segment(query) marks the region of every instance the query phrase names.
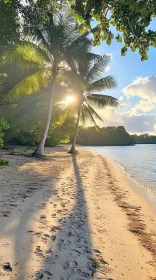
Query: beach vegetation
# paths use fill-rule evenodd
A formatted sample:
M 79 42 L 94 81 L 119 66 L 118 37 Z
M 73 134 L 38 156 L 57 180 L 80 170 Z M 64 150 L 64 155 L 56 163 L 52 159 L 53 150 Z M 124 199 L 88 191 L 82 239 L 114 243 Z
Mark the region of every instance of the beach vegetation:
M 18 42 L 19 42 L 20 38 L 20 28 L 19 9 L 19 2 L 21 1 L 15 0 L 11 0 L 7 1 L 1 0 L 0 3 L 0 27 L 1 25 L 0 32 L 0 55 L 4 49 L 9 46 Z
M 52 112 L 52 108 L 56 84 L 60 81 L 61 73 L 66 67 L 67 69 L 69 62 L 89 44 L 86 35 L 79 35 L 73 24 L 73 20 L 68 18 L 64 18 L 60 15 L 53 17 L 53 15 L 49 14 L 49 20 L 45 22 L 41 22 L 36 25 L 31 25 L 29 30 L 34 41 L 24 41 L 8 50 L 3 54 L 3 64 L 14 63 L 21 67 L 31 67 L 35 70 L 31 74 L 27 76 L 11 89 L 4 99 L 5 102 L 17 100 L 26 94 L 28 96 L 39 92 L 42 88 L 46 88 L 49 84 L 50 88 L 50 92 L 48 102 L 47 116 L 41 138 L 33 154 L 35 156 L 44 156 L 44 148 L 50 125 Z
M 0 147 L 1 149 L 4 145 L 4 138 L 6 130 L 9 129 L 9 124 L 7 122 L 4 118 L 1 118 L 0 121 Z
M 8 165 L 9 163 L 9 161 L 8 160 L 0 159 L 0 165 Z
M 78 137 L 77 139 L 77 143 L 81 145 L 96 146 L 116 146 L 133 145 L 136 143 L 134 137 L 127 132 L 123 126 L 114 127 L 116 126 L 100 127 L 95 126 L 89 127 L 85 127 L 81 126 L 79 129 Z
M 136 144 L 156 144 L 156 135 L 150 135 L 147 133 L 142 133 L 144 134 L 136 135 L 137 134 L 133 135 L 133 136 L 135 140 Z
M 10 127 L 5 133 L 4 140 L 6 144 L 23 145 L 35 147 L 39 141 L 41 137 L 44 125 L 46 118 L 46 113 L 48 106 L 48 93 L 46 94 L 42 94 L 35 96 L 31 96 L 23 98 L 16 103 L 12 104 L 8 104 L 2 107 L 0 111 L 0 117 L 4 115 Z M 64 110 L 61 104 L 56 103 L 53 107 L 52 119 L 48 133 L 46 142 L 46 146 L 56 146 L 57 144 L 69 142 L 71 133 L 74 129 L 75 125 L 75 117 L 71 114 Z
M 112 76 L 105 77 L 105 71 L 110 59 L 108 55 L 103 56 L 91 53 L 91 49 L 94 45 L 98 45 L 104 40 L 109 46 L 115 38 L 121 45 L 121 54 L 125 55 L 128 49 L 139 51 L 142 60 L 148 59 L 147 53 L 150 46 L 155 46 L 155 31 L 150 29 L 150 24 L 156 14 L 154 2 L 128 0 L 125 4 L 121 1 L 81 1 L 69 0 L 61 1 L 53 0 L 40 1 L 28 0 L 25 5 L 23 0 L 5 0 L 0 2 L 0 20 L 4 22 L 0 31 L 1 38 L 0 45 L 0 55 L 2 63 L 0 65 L 0 117 L 4 117 L 10 127 L 4 133 L 2 144 L 6 141 L 24 145 L 36 146 L 33 155 L 44 156 L 44 145 L 54 146 L 60 143 L 66 143 L 72 140 L 71 152 L 76 152 L 75 147 L 77 135 L 78 135 L 78 142 L 81 142 L 78 131 L 79 124 L 89 125 L 93 124 L 98 132 L 98 123 L 102 121 L 101 110 L 106 106 L 117 106 L 117 100 L 111 96 L 102 94 L 104 90 L 114 88 L 117 84 Z M 133 136 L 136 143 L 155 142 L 154 138 Z M 56 103 L 68 99 L 68 103 L 65 110 Z M 93 36 L 88 36 L 91 32 Z

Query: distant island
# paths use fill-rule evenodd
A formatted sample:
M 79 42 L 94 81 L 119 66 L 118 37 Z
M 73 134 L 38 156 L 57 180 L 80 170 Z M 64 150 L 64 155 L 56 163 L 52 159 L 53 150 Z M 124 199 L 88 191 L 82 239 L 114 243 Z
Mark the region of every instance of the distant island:
M 93 126 L 91 127 L 80 127 L 77 140 L 77 144 L 83 145 L 94 146 L 118 146 L 125 145 L 146 144 L 156 144 L 156 136 L 148 135 L 147 133 L 140 135 L 130 135 L 123 126 L 117 126 L 119 127 L 112 126 L 104 127 L 100 128 L 100 127 Z
M 156 144 L 156 135 L 150 135 L 147 133 L 139 135 L 134 134 L 136 135 L 132 135 L 132 137 L 134 137 L 136 145 L 137 144 Z

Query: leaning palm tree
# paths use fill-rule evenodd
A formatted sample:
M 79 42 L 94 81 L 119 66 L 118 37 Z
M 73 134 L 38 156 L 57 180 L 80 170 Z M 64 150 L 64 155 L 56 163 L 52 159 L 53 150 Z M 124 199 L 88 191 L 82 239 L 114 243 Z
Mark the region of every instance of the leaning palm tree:
M 103 77 L 105 71 L 108 64 L 110 60 L 110 56 L 108 55 L 101 56 L 90 53 L 81 53 L 81 57 L 78 57 L 75 61 L 73 69 L 68 71 L 65 71 L 64 76 L 64 80 L 74 101 L 73 105 L 77 107 L 77 119 L 74 137 L 73 137 L 71 150 L 68 152 L 72 153 L 76 153 L 76 141 L 78 133 L 78 129 L 80 121 L 84 122 L 88 120 L 92 122 L 96 125 L 96 119 L 102 121 L 102 119 L 95 109 L 101 109 L 107 106 L 111 106 L 115 107 L 119 104 L 116 98 L 106 95 L 96 93 L 107 89 L 111 89 L 116 87 L 116 83 L 115 79 L 111 76 Z
M 23 42 L 17 46 L 7 52 L 3 56 L 3 63 L 15 63 L 21 66 L 30 67 L 34 70 L 30 75 L 26 77 L 22 80 L 9 92 L 5 98 L 6 101 L 10 101 L 18 99 L 24 95 L 31 95 L 35 93 L 39 92 L 42 87 L 46 87 L 50 82 L 51 90 L 49 100 L 49 105 L 48 109 L 46 122 L 43 131 L 41 139 L 35 150 L 33 154 L 35 156 L 44 156 L 44 147 L 48 132 L 50 124 L 52 112 L 52 108 L 54 96 L 55 89 L 57 81 L 61 74 L 61 71 L 68 68 L 68 64 L 72 65 L 72 59 L 77 57 L 77 53 L 81 52 L 82 49 L 87 49 L 90 44 L 91 46 L 91 40 L 87 38 L 87 34 L 81 35 L 76 31 L 74 23 L 69 19 L 63 19 L 61 15 L 54 18 L 51 16 L 50 20 L 46 23 L 35 27 L 33 34 L 33 41 L 27 41 Z

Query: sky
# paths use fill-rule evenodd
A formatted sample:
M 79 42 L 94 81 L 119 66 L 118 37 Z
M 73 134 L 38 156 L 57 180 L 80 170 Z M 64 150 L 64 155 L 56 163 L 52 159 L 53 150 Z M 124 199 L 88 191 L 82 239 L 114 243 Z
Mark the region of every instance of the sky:
M 121 56 L 122 43 L 118 43 L 115 39 L 109 47 L 104 41 L 100 46 L 92 48 L 94 52 L 100 54 L 110 54 L 112 58 L 108 68 L 107 69 L 106 75 L 113 75 L 116 80 L 118 85 L 116 89 L 104 91 L 103 93 L 110 95 L 119 99 L 119 105 L 117 109 L 115 108 L 107 107 L 102 111 L 100 113 L 104 121 L 98 125 L 103 126 L 114 126 L 123 125 L 130 134 L 136 133 L 140 134 L 145 133 L 156 135 L 156 48 L 151 47 L 148 52 L 148 60 L 142 62 L 138 51 L 134 52 L 128 51 L 126 56 Z M 152 30 L 156 30 L 156 20 L 151 23 L 150 27 Z

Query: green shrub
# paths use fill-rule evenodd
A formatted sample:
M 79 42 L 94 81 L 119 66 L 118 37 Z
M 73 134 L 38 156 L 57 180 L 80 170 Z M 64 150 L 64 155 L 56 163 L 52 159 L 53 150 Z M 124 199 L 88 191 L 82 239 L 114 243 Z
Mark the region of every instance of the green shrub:
M 8 165 L 9 163 L 9 161 L 1 159 L 0 160 L 0 165 Z
M 9 124 L 7 122 L 4 118 L 1 118 L 0 121 L 0 147 L 1 149 L 4 145 L 4 139 L 5 131 L 9 128 Z

